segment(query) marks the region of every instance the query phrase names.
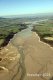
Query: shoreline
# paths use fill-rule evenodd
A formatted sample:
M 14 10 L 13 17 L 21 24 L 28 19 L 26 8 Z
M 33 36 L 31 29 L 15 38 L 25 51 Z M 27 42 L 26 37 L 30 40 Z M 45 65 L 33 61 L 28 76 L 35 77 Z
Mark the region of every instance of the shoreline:
M 49 49 L 50 47 L 53 51 L 53 46 L 52 46 L 48 43 L 47 43 L 40 39 L 40 35 L 39 37 L 38 33 L 35 32 L 37 35 L 39 39 L 39 42 L 47 45 L 48 47 L 49 45 Z
M 0 46 L 0 51 L 3 47 L 7 46 L 10 41 L 14 36 L 16 34 L 20 32 L 25 29 L 27 28 L 22 29 L 22 28 L 18 30 L 20 31 L 15 33 L 11 32 L 4 40 L 4 41 Z
M 15 33 L 11 32 L 5 39 L 3 43 L 1 44 L 0 49 L 8 45 L 9 41 L 14 37 L 14 35 L 20 32 L 25 29 L 26 29 L 25 27 L 24 29 L 20 29 L 20 31 Z M 40 37 L 42 36 L 36 31 L 35 31 L 32 29 L 31 31 L 36 33 L 39 37 L 41 42 L 43 42 L 47 44 L 51 47 L 53 47 L 53 41 L 49 41 L 44 39 L 44 37 Z
M 41 37 L 39 33 L 36 31 L 35 32 L 32 28 L 32 31 L 36 33 L 38 35 L 39 39 L 39 41 L 43 42 L 50 46 L 52 49 L 53 45 L 53 41 L 49 41 L 44 39 L 44 37 Z
M 14 34 L 15 34 L 17 33 L 13 33 L 11 32 L 5 39 L 3 43 L 1 44 L 0 48 L 7 46 L 10 40 L 13 38 Z
M 52 45 L 49 43 L 45 41 L 44 42 L 44 38 L 43 40 L 36 31 L 32 31 L 36 33 L 39 39 L 39 42 L 41 42 L 45 44 L 51 48 L 52 49 L 53 49 L 53 45 Z

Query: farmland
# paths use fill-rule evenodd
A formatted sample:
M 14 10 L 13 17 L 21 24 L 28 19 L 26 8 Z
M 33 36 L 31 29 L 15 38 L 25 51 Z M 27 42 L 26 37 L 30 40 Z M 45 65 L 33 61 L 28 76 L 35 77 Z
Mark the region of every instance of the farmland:
M 51 45 L 52 47 L 53 45 L 53 20 L 50 20 L 46 21 L 38 22 L 40 23 L 33 26 L 33 31 L 36 31 L 39 36 L 40 36 L 40 40 L 41 40 Z
M 10 19 L 0 18 L 0 47 L 3 46 L 7 45 L 7 44 L 9 41 L 14 35 L 15 34 L 23 29 L 27 28 L 27 26 L 26 25 L 22 23 L 18 23 L 18 18 L 17 21 L 13 19 Z

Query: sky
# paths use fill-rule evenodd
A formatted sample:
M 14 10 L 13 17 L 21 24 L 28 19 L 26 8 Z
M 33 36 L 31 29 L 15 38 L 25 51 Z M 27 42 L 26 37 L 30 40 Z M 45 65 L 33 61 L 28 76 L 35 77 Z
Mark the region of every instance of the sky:
M 18 15 L 27 14 L 31 14 L 44 13 L 53 13 L 53 0 L 0 0 L 0 16 L 11 15 Z

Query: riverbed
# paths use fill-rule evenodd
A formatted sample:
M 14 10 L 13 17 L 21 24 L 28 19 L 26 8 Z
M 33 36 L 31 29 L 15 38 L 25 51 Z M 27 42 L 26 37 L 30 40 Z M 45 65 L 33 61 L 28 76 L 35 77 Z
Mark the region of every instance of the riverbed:
M 2 49 L 1 48 L 0 55 L 0 79 L 3 80 L 51 80 L 52 77 L 52 80 L 53 80 L 53 47 L 52 47 L 49 45 L 41 41 L 40 42 L 40 38 L 37 33 L 32 31 L 33 27 L 34 24 L 39 23 L 37 22 L 33 22 L 35 23 L 31 23 L 32 24 L 28 25 L 28 28 L 23 30 L 18 33 L 15 34 L 13 38 L 9 41 L 8 45 L 6 46 Z
M 20 80 L 50 80 L 51 77 L 53 77 L 53 48 L 52 48 L 47 44 L 41 41 L 40 40 L 40 39 L 37 33 L 35 32 L 33 32 L 31 31 L 33 27 L 31 26 L 33 25 L 29 25 L 29 27 L 27 29 L 23 30 L 15 35 L 11 41 L 10 41 L 13 45 L 14 46 L 18 49 L 21 56 L 20 61 L 20 65 L 22 69 L 21 72 L 22 70 L 21 74 L 22 73 Z M 43 75 L 43 74 L 49 74 L 44 76 Z M 37 76 L 38 74 L 41 76 Z M 35 75 L 36 73 L 37 75 Z

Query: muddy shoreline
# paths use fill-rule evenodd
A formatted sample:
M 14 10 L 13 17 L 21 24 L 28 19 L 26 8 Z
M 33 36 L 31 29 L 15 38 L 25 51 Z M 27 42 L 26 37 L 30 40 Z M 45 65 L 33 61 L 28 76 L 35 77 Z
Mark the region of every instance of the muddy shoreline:
M 14 36 L 17 32 L 15 33 L 11 32 L 5 39 L 1 46 L 0 47 L 1 48 L 7 46 L 9 42 Z M 31 30 L 37 33 L 40 38 L 40 41 L 44 42 L 48 44 L 52 47 L 53 47 L 53 41 L 49 41 L 44 39 L 44 37 L 43 37 L 36 31 L 34 31 L 33 29 Z M 23 29 L 20 29 L 21 32 Z
M 44 35 L 43 38 L 36 30 L 35 32 L 32 28 L 32 31 L 37 33 L 40 39 L 40 41 L 41 41 L 48 44 L 52 47 L 53 47 L 53 41 L 49 41 L 44 39 Z M 45 37 L 46 37 L 46 36 L 45 35 Z
M 0 47 L 4 47 L 5 46 L 9 43 L 10 39 L 12 39 L 14 35 L 15 34 L 17 34 L 12 32 L 5 38 L 5 39 L 3 43 L 2 43 Z
M 10 32 L 8 36 L 4 39 L 4 42 L 0 45 L 0 49 L 3 47 L 7 46 L 9 42 L 14 36 L 14 35 L 18 33 L 18 32 L 14 33 L 15 32 Z M 19 28 L 19 33 L 21 31 L 27 28 L 21 28 L 20 30 Z

